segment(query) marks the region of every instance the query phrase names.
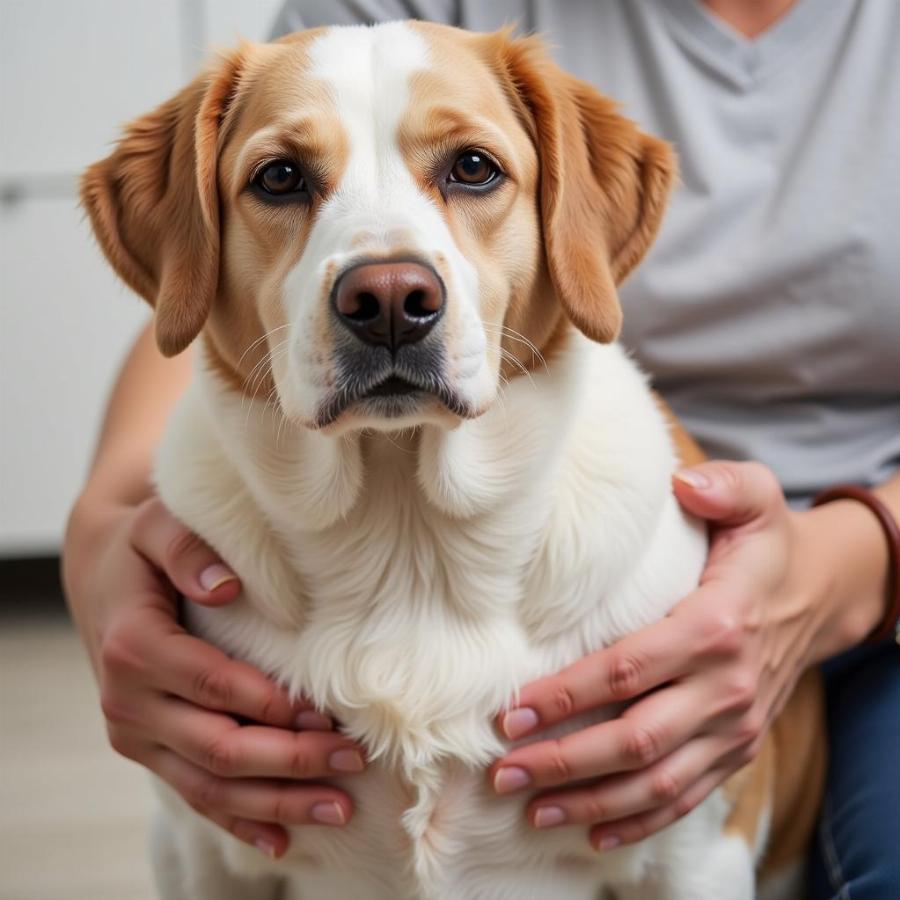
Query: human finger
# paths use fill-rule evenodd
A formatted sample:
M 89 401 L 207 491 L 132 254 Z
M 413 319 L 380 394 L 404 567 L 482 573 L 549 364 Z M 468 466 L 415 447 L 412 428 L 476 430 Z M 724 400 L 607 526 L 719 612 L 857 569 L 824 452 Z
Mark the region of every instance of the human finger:
M 237 576 L 204 541 L 173 516 L 158 498 L 152 498 L 141 505 L 133 519 L 130 532 L 130 542 L 137 551 L 165 574 L 179 592 L 194 602 L 215 606 L 233 601 L 240 591 L 240 583 Z
M 152 761 L 151 768 L 177 791 L 193 809 L 203 815 L 213 813 L 247 820 L 286 825 L 323 825 L 340 827 L 352 817 L 352 804 L 348 795 L 332 786 L 309 783 L 279 781 L 270 779 L 223 778 L 210 773 L 173 752 L 160 747 Z

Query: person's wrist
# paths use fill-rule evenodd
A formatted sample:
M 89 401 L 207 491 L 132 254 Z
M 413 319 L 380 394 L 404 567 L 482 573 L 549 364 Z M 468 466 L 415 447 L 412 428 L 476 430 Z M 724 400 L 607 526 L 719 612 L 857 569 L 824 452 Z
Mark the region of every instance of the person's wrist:
M 113 498 L 89 485 L 82 492 L 73 505 L 67 522 L 63 543 L 63 555 L 64 573 L 68 576 L 71 562 L 73 570 L 79 570 L 86 554 L 96 550 L 97 546 L 108 538 L 111 529 L 135 507 Z
M 868 509 L 857 501 L 840 499 L 797 514 L 808 576 L 813 581 L 815 602 L 819 605 L 818 625 L 811 644 L 811 663 L 818 663 L 863 643 L 885 616 L 887 589 L 888 549 L 879 523 Z
M 812 506 L 817 507 L 839 501 L 850 501 L 868 512 L 870 521 L 876 522 L 882 535 L 881 547 L 885 550 L 886 564 L 881 567 L 882 556 L 869 572 L 876 581 L 877 588 L 883 600 L 881 616 L 866 638 L 867 643 L 880 643 L 888 639 L 900 641 L 900 541 L 900 525 L 887 497 L 882 497 L 876 492 L 852 483 L 835 485 L 815 496 Z
M 73 505 L 68 519 L 62 547 L 61 572 L 65 598 L 72 618 L 81 635 L 95 670 L 102 626 L 98 609 L 101 601 L 93 587 L 94 578 L 114 537 L 116 529 L 133 508 L 88 485 Z

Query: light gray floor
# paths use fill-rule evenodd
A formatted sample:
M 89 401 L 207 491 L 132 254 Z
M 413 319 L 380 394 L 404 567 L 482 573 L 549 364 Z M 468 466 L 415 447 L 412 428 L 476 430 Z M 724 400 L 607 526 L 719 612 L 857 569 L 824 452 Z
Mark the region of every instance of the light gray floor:
M 151 804 L 150 789 L 142 769 L 116 756 L 107 745 L 93 678 L 77 637 L 62 613 L 0 618 L 0 900 L 149 900 L 152 896 L 145 850 L 146 825 Z

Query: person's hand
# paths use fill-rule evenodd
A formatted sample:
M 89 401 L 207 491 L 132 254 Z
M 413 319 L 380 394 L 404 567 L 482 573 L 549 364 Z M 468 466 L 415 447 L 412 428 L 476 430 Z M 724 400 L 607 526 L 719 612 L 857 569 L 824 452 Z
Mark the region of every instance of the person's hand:
M 679 473 L 672 484 L 682 507 L 710 522 L 710 554 L 698 588 L 679 603 L 668 617 L 552 675 L 522 688 L 517 707 L 503 715 L 497 725 L 511 739 L 531 735 L 568 718 L 605 705 L 636 700 L 619 717 L 554 740 L 542 740 L 513 750 L 493 765 L 489 773 L 496 792 L 543 789 L 527 806 L 527 817 L 535 828 L 579 823 L 590 827 L 589 841 L 601 851 L 640 840 L 685 815 L 727 777 L 755 757 L 770 723 L 783 707 L 805 667 L 862 639 L 877 620 L 877 609 L 846 615 L 838 626 L 831 565 L 840 565 L 843 542 L 852 552 L 850 534 L 863 533 L 874 551 L 884 542 L 873 516 L 859 504 L 832 504 L 804 513 L 790 512 L 774 475 L 761 464 L 708 462 Z M 848 518 L 853 531 L 840 530 Z
M 156 498 L 136 507 L 108 505 L 85 495 L 76 506 L 69 523 L 64 558 L 64 578 L 69 605 L 82 634 L 98 678 L 110 743 L 119 753 L 149 768 L 176 790 L 198 812 L 270 856 L 282 856 L 289 841 L 284 825 L 305 824 L 343 825 L 352 815 L 351 801 L 345 792 L 305 780 L 361 771 L 364 765 L 361 749 L 332 729 L 331 720 L 299 702 L 292 702 L 284 690 L 251 665 L 233 660 L 206 642 L 186 633 L 177 622 L 177 592 L 197 603 L 216 606 L 232 601 L 241 590 L 238 580 L 204 543 L 175 520 Z

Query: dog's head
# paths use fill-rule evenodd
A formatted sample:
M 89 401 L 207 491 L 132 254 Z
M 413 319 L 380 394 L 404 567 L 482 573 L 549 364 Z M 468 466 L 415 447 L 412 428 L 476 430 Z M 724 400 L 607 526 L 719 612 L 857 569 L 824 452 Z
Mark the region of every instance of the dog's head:
M 298 33 L 273 44 L 246 45 L 222 59 L 169 102 L 130 125 L 112 155 L 89 168 L 82 181 L 82 196 L 100 244 L 119 275 L 154 306 L 157 342 L 165 355 L 178 354 L 203 330 L 210 362 L 233 387 L 251 394 L 272 393 L 286 416 L 311 428 L 400 428 L 432 420 L 450 425 L 483 412 L 496 397 L 500 380 L 532 365 L 538 352 L 548 351 L 570 323 L 596 341 L 613 341 L 621 324 L 616 285 L 642 257 L 658 227 L 674 172 L 671 151 L 618 114 L 610 101 L 554 65 L 537 38 L 513 39 L 509 32 L 481 35 L 423 23 L 394 23 L 370 28 L 331 28 Z

